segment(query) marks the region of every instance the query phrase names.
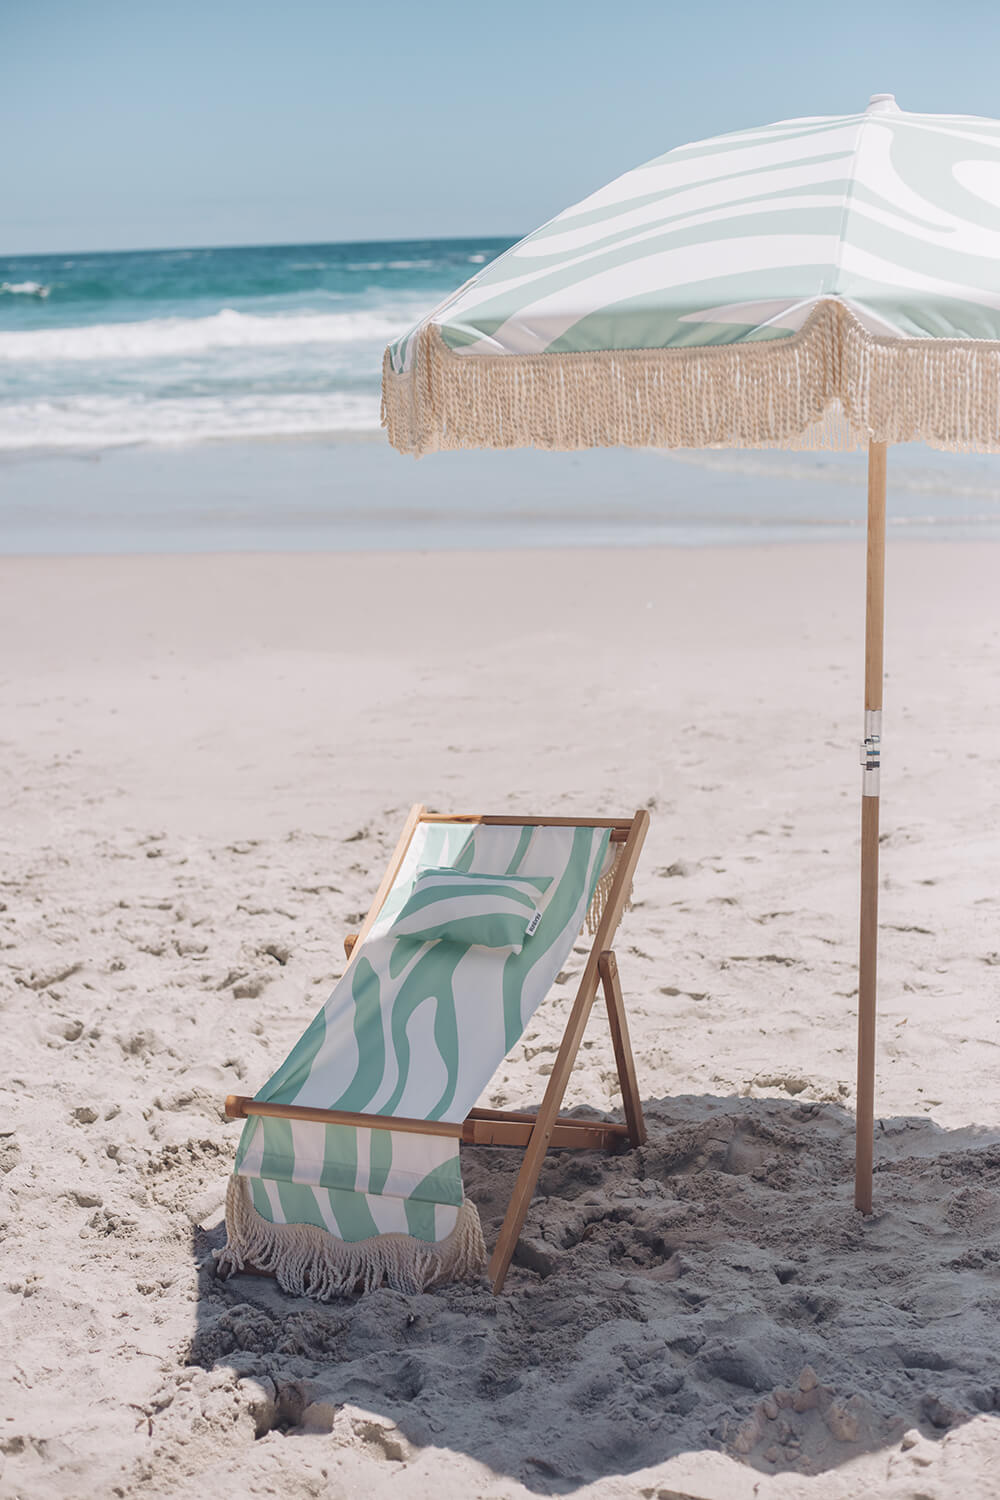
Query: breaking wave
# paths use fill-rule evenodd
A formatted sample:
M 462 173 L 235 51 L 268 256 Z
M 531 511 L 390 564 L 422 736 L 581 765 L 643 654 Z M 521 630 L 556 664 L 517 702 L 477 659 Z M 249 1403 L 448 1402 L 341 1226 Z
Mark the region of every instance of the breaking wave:
M 48 362 L 158 358 L 201 353 L 205 350 L 388 341 L 406 327 L 407 312 L 388 309 L 327 314 L 320 313 L 262 316 L 225 308 L 214 314 L 198 318 L 169 317 L 141 321 L 0 332 L 0 360 Z

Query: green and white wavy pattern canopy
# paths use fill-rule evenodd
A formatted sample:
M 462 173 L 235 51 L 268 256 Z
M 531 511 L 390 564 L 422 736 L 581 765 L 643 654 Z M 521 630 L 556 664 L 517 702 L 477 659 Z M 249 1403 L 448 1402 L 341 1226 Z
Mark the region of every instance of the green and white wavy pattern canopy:
M 682 146 L 620 177 L 529 235 L 488 266 L 385 352 L 384 417 L 392 442 L 406 452 L 465 446 L 750 445 L 922 437 L 945 446 L 1000 447 L 1000 121 L 901 112 L 890 96 L 876 96 L 861 114 L 791 120 Z

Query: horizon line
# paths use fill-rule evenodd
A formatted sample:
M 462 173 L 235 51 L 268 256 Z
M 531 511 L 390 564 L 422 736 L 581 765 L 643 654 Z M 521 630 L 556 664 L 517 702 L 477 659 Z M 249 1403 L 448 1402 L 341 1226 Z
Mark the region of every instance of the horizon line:
M 163 245 L 93 250 L 0 251 L 0 260 L 60 258 L 71 256 L 131 255 L 245 249 L 249 250 L 278 248 L 291 249 L 317 249 L 321 247 L 408 244 L 436 244 L 448 242 L 471 243 L 487 240 L 506 240 L 516 244 L 524 235 L 488 234 L 465 234 L 459 235 L 417 236 L 395 236 L 387 238 L 356 238 L 341 240 L 267 240 L 243 242 Z

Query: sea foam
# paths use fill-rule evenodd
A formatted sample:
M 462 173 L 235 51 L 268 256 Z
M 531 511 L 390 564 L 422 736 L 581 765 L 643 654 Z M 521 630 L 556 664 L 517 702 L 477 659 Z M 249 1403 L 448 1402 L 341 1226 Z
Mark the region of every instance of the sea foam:
M 390 310 L 260 316 L 225 308 L 214 314 L 198 318 L 156 318 L 138 322 L 107 323 L 0 333 L 0 361 L 118 360 L 166 357 L 215 349 L 386 341 L 398 335 L 407 324 L 407 311 L 396 315 Z
M 15 453 L 31 450 L 90 450 L 120 447 L 132 444 L 175 445 L 213 439 L 303 437 L 378 430 L 379 421 L 378 396 L 342 392 L 332 395 L 274 394 L 221 397 L 191 396 L 146 400 L 132 396 L 82 395 L 57 401 L 41 400 L 0 404 L 0 452 Z
M 0 294 L 31 296 L 44 299 L 50 295 L 51 287 L 35 281 L 26 280 L 22 282 L 14 283 L 4 281 L 0 283 Z

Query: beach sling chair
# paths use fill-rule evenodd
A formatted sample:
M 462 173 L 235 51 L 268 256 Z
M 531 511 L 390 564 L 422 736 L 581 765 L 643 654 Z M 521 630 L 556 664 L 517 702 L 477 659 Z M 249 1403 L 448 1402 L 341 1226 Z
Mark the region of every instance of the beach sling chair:
M 247 1271 L 276 1277 L 283 1290 L 323 1300 L 385 1284 L 410 1293 L 480 1273 L 487 1259 L 477 1209 L 464 1197 L 459 1162 L 460 1144 L 519 1147 L 525 1154 L 487 1270 L 495 1293 L 501 1291 L 548 1148 L 616 1149 L 644 1143 L 644 1125 L 612 940 L 626 906 L 650 816 L 643 810 L 626 820 L 432 815 L 419 805 L 413 809 L 359 934 L 345 940 L 348 968 L 289 1056 L 254 1098 L 229 1096 L 226 1115 L 246 1120 L 226 1200 L 227 1246 L 217 1254 L 221 1276 Z M 538 1114 L 473 1107 L 553 984 L 585 925 L 594 937 Z M 559 1109 L 599 985 L 603 988 L 621 1086 L 624 1124 L 559 1116 Z

